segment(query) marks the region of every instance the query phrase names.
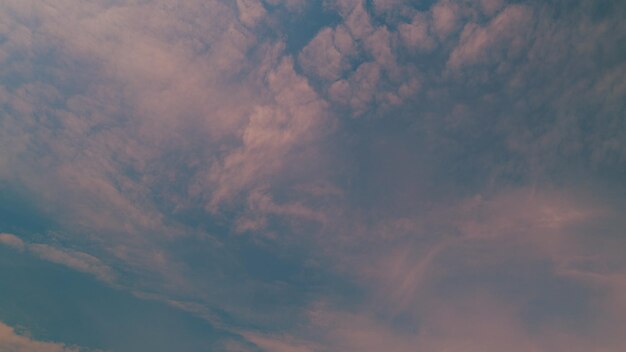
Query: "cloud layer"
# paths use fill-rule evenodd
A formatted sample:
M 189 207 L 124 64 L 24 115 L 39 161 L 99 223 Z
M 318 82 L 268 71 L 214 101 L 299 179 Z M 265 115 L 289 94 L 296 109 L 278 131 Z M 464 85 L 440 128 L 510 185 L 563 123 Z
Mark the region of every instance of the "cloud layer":
M 619 2 L 567 1 L 442 0 L 426 2 L 394 0 L 328 0 L 313 3 L 299 0 L 175 1 L 5 1 L 0 4 L 0 201 L 12 210 L 0 215 L 0 243 L 25 254 L 92 275 L 104 283 L 147 299 L 159 300 L 208 321 L 242 340 L 225 339 L 224 349 L 241 351 L 411 351 L 416 349 L 461 351 L 538 350 L 619 351 L 626 301 L 625 223 L 619 214 L 625 203 L 626 121 L 625 6 Z M 5 335 L 18 342 L 24 339 L 5 326 Z M 39 216 L 47 219 L 45 229 L 32 225 Z M 18 212 L 32 221 L 15 221 Z

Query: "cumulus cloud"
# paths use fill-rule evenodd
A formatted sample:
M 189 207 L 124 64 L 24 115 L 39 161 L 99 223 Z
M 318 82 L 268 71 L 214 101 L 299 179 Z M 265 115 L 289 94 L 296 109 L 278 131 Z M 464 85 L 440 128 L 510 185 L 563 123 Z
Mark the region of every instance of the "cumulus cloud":
M 259 185 L 263 186 L 268 179 L 282 170 L 285 162 L 294 149 L 315 140 L 323 131 L 327 122 L 326 103 L 319 98 L 306 79 L 294 72 L 292 59 L 286 58 L 279 63 L 276 68 L 268 72 L 266 78 L 269 89 L 273 95 L 271 104 L 257 106 L 250 115 L 248 121 L 241 134 L 242 145 L 231 151 L 212 167 L 208 176 L 209 184 L 214 185 L 215 189 L 208 206 L 214 210 L 222 202 L 230 200 L 244 190 L 249 190 Z

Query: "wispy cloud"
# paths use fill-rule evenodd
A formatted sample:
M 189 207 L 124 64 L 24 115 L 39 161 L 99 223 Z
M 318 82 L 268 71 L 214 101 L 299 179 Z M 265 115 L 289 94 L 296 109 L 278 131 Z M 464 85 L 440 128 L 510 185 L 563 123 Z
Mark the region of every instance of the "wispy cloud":
M 31 252 L 43 259 L 48 261 L 66 266 L 72 269 L 93 275 L 99 279 L 106 282 L 112 282 L 115 280 L 115 276 L 110 268 L 102 263 L 99 259 L 85 253 L 63 249 L 56 248 L 48 245 L 40 244 L 33 244 L 28 247 Z
M 25 249 L 25 245 L 23 241 L 18 237 L 12 234 L 4 233 L 0 233 L 0 243 L 21 250 Z
M 71 269 L 93 275 L 98 279 L 104 282 L 112 284 L 115 282 L 115 275 L 112 269 L 97 258 L 89 254 L 77 251 L 45 244 L 27 243 L 18 237 L 12 234 L 2 233 L 0 236 L 0 243 L 20 250 L 26 250 L 40 258 L 47 261 L 65 266 Z

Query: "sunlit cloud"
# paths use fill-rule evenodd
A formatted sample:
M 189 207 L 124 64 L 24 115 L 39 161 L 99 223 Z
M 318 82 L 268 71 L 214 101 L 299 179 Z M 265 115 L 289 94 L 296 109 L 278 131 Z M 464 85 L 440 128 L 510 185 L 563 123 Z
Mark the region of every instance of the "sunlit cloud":
M 18 335 L 13 328 L 2 323 L 0 323 L 0 348 L 5 351 L 18 352 L 79 352 L 78 348 L 64 346 L 63 344 L 50 342 L 45 342 L 33 340 L 26 336 Z

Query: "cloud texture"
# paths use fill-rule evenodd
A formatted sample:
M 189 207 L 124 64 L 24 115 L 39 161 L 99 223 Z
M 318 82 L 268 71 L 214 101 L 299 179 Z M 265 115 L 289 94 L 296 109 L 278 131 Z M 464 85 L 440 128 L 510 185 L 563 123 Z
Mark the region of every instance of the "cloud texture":
M 620 215 L 626 201 L 626 121 L 624 117 L 626 90 L 626 7 L 620 2 L 566 1 L 442 0 L 425 2 L 385 0 L 90 1 L 51 1 L 5 0 L 0 5 L 0 203 L 0 243 L 22 253 L 87 274 L 134 296 L 163 302 L 228 332 L 221 347 L 237 351 L 391 351 L 438 350 L 461 351 L 618 351 L 626 324 L 626 223 Z M 32 343 L 5 327 L 5 335 L 17 343 Z

